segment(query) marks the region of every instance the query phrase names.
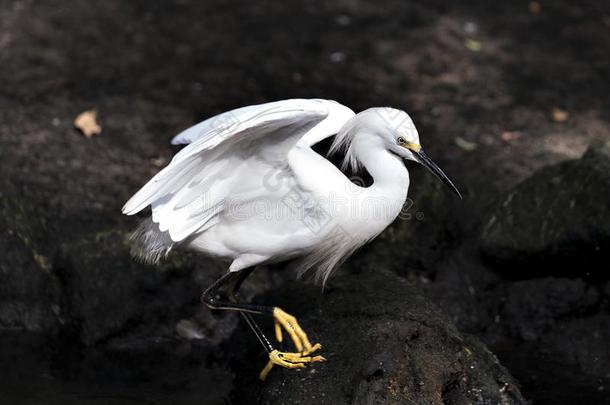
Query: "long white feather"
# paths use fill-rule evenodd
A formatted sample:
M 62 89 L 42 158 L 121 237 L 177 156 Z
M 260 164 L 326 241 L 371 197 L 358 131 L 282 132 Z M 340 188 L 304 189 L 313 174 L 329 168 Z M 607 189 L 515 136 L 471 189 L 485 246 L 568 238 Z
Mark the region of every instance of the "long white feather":
M 311 100 L 295 99 L 269 103 L 237 109 L 206 120 L 182 132 L 173 139 L 172 143 L 190 143 L 172 159 L 169 165 L 155 176 L 124 205 L 123 212 L 128 215 L 134 214 L 151 204 L 153 222 L 157 224 L 160 232 L 168 232 L 173 242 L 180 242 L 197 232 L 202 232 L 214 224 L 214 220 L 223 210 L 227 200 L 242 198 L 246 191 L 247 185 L 240 184 L 239 179 L 257 166 L 286 166 L 288 152 L 299 142 L 308 145 L 335 134 L 343 123 L 354 115 L 352 111 L 338 103 L 326 100 Z M 240 164 L 248 159 L 248 165 Z

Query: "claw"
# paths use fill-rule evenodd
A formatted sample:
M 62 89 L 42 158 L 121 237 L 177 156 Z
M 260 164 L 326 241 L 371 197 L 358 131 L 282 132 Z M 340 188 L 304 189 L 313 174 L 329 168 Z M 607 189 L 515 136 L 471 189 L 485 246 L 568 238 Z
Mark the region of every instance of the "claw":
M 327 360 L 321 356 L 306 356 L 301 353 L 279 352 L 278 350 L 274 350 L 269 353 L 269 361 L 258 377 L 264 381 L 274 365 L 276 365 L 290 369 L 299 368 L 305 368 L 306 363 L 321 362 Z
M 313 346 L 310 342 L 305 332 L 303 331 L 295 317 L 289 314 L 276 306 L 273 311 L 273 316 L 275 320 L 275 332 L 277 341 L 281 343 L 283 339 L 282 332 L 282 327 L 288 333 L 292 340 L 297 352 L 303 352 L 304 350 L 309 353 L 313 351 Z

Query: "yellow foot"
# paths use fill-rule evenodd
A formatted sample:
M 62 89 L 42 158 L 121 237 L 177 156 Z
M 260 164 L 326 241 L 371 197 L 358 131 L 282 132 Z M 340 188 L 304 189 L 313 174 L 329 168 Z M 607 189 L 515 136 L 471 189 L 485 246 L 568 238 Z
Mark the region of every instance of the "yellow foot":
M 297 352 L 304 354 L 308 354 L 321 348 L 320 344 L 312 345 L 310 342 L 305 332 L 303 331 L 295 317 L 289 314 L 276 306 L 273 311 L 273 315 L 275 322 L 275 334 L 278 342 L 282 342 L 283 340 L 282 328 L 289 334 L 293 342 Z
M 275 322 L 275 334 L 277 341 L 281 343 L 283 340 L 283 329 L 289 334 L 297 352 L 293 353 L 274 350 L 269 353 L 269 360 L 267 364 L 260 374 L 260 379 L 264 380 L 275 364 L 276 365 L 287 368 L 301 368 L 305 367 L 306 363 L 321 362 L 327 360 L 321 356 L 308 356 L 312 353 L 323 348 L 319 343 L 311 344 L 306 334 L 300 326 L 296 318 L 276 306 L 273 311 L 273 315 Z
M 267 376 L 275 364 L 276 365 L 290 369 L 299 368 L 305 368 L 306 363 L 321 362 L 326 360 L 323 356 L 309 356 L 304 353 L 299 353 L 281 352 L 277 350 L 274 350 L 269 353 L 269 360 L 266 366 L 261 372 L 259 376 L 260 380 L 265 380 Z M 321 346 L 317 344 L 311 347 L 315 350 L 318 350 Z

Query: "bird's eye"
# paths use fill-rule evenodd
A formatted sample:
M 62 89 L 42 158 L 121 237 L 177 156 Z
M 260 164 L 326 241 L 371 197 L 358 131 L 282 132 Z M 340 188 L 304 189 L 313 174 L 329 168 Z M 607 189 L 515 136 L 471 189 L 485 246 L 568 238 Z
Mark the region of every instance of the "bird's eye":
M 406 143 L 405 139 L 403 137 L 399 137 L 398 136 L 397 141 L 399 144 L 403 144 Z

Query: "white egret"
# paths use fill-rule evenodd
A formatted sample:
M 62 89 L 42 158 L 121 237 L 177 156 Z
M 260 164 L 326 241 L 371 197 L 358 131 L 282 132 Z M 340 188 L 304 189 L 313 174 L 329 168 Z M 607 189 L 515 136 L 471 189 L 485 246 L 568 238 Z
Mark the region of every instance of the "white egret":
M 134 254 L 149 262 L 156 262 L 177 245 L 230 262 L 229 271 L 202 294 L 202 299 L 210 308 L 240 311 L 268 354 L 269 362 L 260 375 L 263 380 L 274 364 L 289 368 L 302 368 L 307 363 L 323 361 L 324 357 L 313 354 L 322 347 L 311 343 L 295 318 L 281 309 L 238 302 L 235 294 L 254 266 L 298 258 L 300 273 L 313 268 L 318 279 L 323 280 L 355 250 L 382 232 L 398 215 L 407 197 L 409 174 L 403 160 L 411 160 L 423 164 L 459 195 L 459 191 L 442 171 L 423 151 L 413 122 L 404 111 L 391 108 L 371 108 L 356 115 L 352 110 L 334 101 L 319 99 L 292 99 L 239 108 L 208 119 L 182 132 L 172 140 L 172 144 L 187 144 L 171 161 L 124 205 L 123 214 L 132 215 L 151 205 L 152 215 L 137 228 L 132 237 L 135 244 Z M 335 135 L 330 152 L 344 152 L 343 167 L 364 167 L 374 182 L 368 187 L 356 186 L 335 165 L 312 149 L 313 144 Z M 296 349 L 294 353 L 278 351 L 253 320 L 251 314 L 265 314 L 274 317 L 276 339 L 281 343 L 283 330 L 289 335 Z

